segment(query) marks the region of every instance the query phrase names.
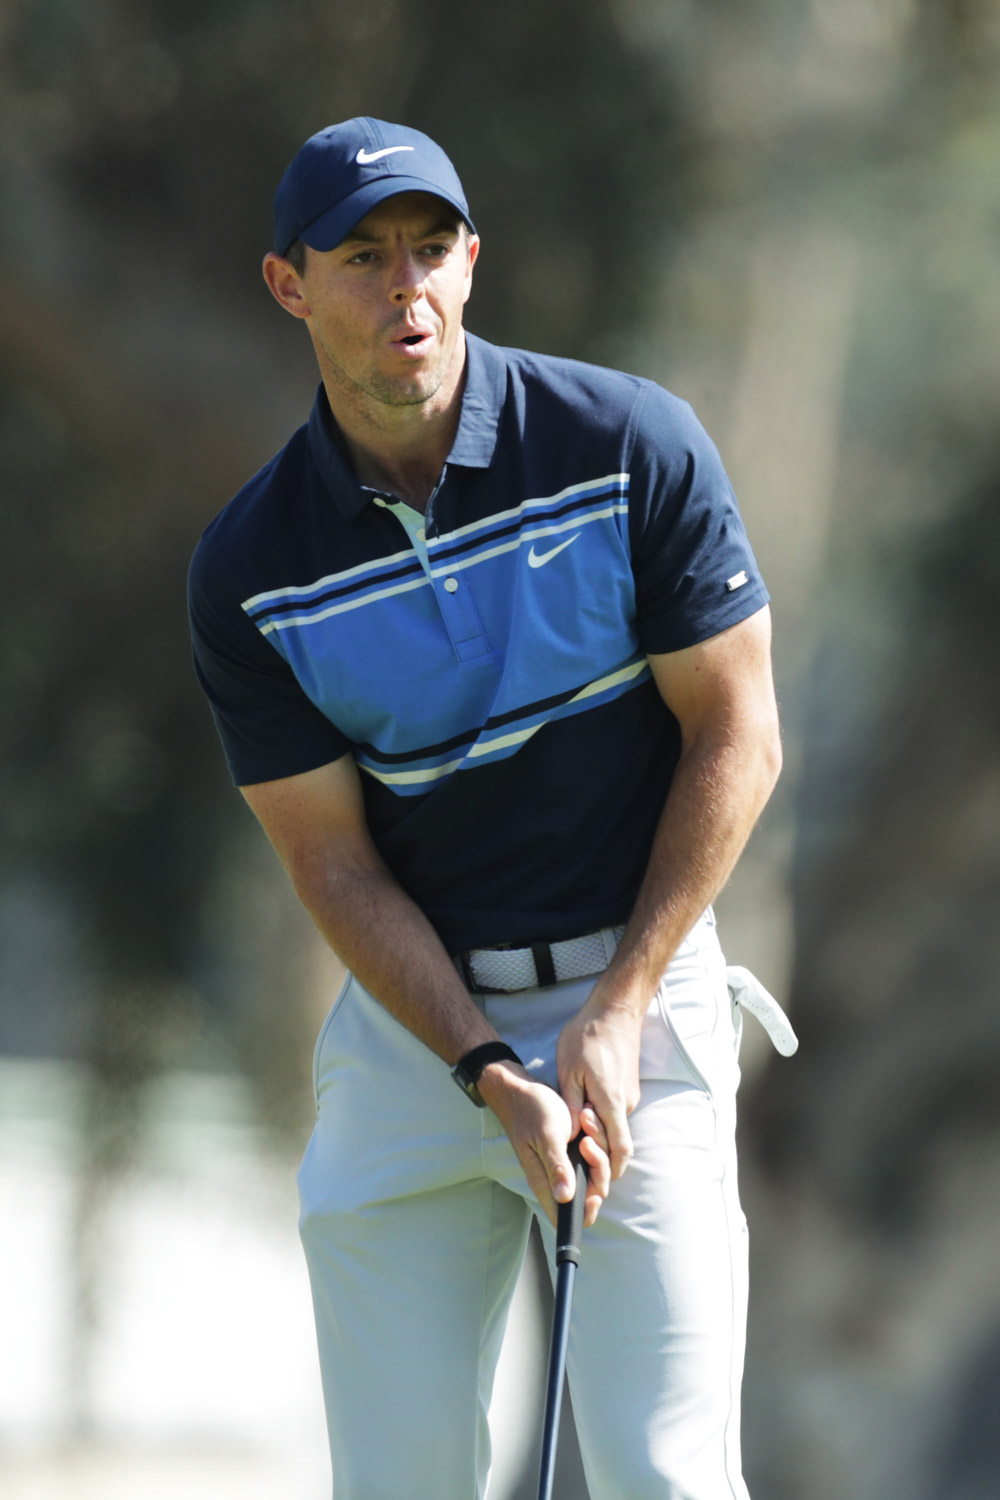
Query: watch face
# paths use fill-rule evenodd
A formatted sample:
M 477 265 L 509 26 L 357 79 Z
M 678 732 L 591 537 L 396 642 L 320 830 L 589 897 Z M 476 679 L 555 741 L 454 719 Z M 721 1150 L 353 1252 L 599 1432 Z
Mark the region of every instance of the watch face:
M 478 1107 L 485 1108 L 485 1102 L 480 1095 L 474 1077 L 458 1063 L 451 1071 L 451 1075 L 457 1085 Z

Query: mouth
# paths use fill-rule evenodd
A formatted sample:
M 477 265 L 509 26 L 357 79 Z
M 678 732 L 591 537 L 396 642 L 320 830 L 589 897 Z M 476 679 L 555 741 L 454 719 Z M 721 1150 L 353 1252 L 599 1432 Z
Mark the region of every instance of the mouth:
M 422 330 L 415 330 L 403 334 L 397 338 L 390 340 L 390 347 L 399 354 L 411 358 L 426 353 L 429 349 L 434 337 L 432 331 Z

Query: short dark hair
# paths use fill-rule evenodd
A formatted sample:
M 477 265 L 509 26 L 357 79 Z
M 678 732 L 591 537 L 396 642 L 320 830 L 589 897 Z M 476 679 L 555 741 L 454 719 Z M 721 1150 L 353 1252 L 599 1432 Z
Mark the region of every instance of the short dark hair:
M 284 258 L 288 260 L 298 275 L 303 276 L 305 268 L 307 255 L 307 246 L 300 238 L 296 238 L 286 250 Z

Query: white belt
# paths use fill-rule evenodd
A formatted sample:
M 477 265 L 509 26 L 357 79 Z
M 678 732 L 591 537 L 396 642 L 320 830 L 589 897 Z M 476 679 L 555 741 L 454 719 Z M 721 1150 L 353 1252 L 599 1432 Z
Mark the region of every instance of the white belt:
M 608 966 L 624 931 L 623 925 L 563 941 L 537 944 L 525 947 L 503 947 L 474 950 L 458 955 L 454 961 L 472 993 L 510 993 L 596 975 Z

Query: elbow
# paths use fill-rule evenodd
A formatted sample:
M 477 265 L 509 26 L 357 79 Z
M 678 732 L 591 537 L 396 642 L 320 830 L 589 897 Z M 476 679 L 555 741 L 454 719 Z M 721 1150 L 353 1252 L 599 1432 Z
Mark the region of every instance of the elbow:
M 776 715 L 769 720 L 762 733 L 760 740 L 760 764 L 765 802 L 771 794 L 779 778 L 783 763 L 783 754 L 779 724 Z

